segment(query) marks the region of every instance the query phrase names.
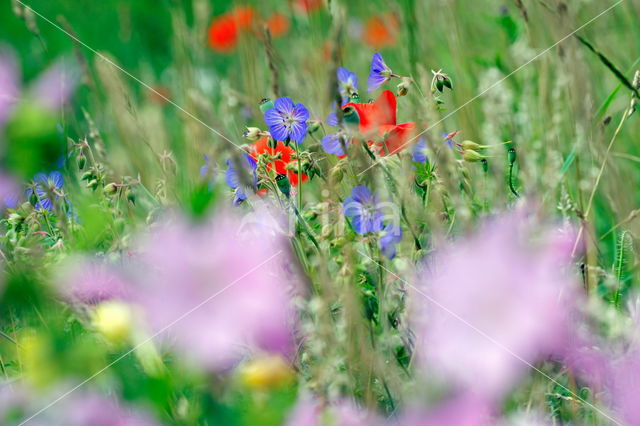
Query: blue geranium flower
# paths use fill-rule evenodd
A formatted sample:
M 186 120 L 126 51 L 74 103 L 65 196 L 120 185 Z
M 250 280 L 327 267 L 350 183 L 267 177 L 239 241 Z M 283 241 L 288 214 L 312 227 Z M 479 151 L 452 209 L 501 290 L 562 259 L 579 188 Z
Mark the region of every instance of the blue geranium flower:
M 380 53 L 375 53 L 372 58 L 370 69 L 370 73 L 368 79 L 368 93 L 378 89 L 383 84 L 391 79 L 392 71 L 386 64 Z
M 210 161 L 210 157 L 204 153 L 203 157 L 205 162 L 206 163 L 201 166 L 200 171 L 200 177 L 204 179 L 209 173 L 209 170 L 211 166 Z
M 358 80 L 356 74 L 343 67 L 339 67 L 337 71 L 337 75 L 339 86 L 339 90 L 341 95 L 343 99 L 344 104 L 352 95 L 357 94 L 358 90 Z
M 303 104 L 294 104 L 290 98 L 286 97 L 276 99 L 273 108 L 267 110 L 264 114 L 265 123 L 268 125 L 272 137 L 276 140 L 281 141 L 292 140 L 300 144 L 306 136 L 309 116 L 309 112 Z
M 225 173 L 225 183 L 231 188 L 235 190 L 234 205 L 237 206 L 244 201 L 247 197 L 246 189 L 241 184 L 238 172 L 232 160 L 231 159 L 227 159 L 226 163 L 228 167 Z M 253 188 L 257 188 L 257 176 L 256 174 L 257 164 L 253 158 L 249 154 L 244 154 L 245 163 L 250 171 L 252 172 L 253 180 Z
M 52 211 L 52 202 L 49 198 L 49 192 L 53 192 L 55 193 L 63 187 L 64 183 L 63 177 L 61 173 L 57 171 L 53 171 L 48 174 L 39 173 L 34 177 L 35 189 L 35 193 L 39 199 L 34 206 L 36 210 L 43 210 Z M 31 197 L 34 192 L 33 188 L 27 188 L 26 195 L 28 199 Z M 56 200 L 60 197 L 56 194 L 55 198 Z
M 352 189 L 351 196 L 346 199 L 343 203 L 343 211 L 345 216 L 351 218 L 351 224 L 356 232 L 362 234 L 380 232 L 383 227 L 383 214 L 377 198 L 366 186 L 358 186 Z
M 427 149 L 426 142 L 425 138 L 420 138 L 418 142 L 414 145 L 412 153 L 413 162 L 426 163 L 428 159 L 427 154 Z
M 389 222 L 384 228 L 381 233 L 379 241 L 379 245 L 383 254 L 389 259 L 393 259 L 396 254 L 396 246 L 402 239 L 402 230 L 400 226 L 393 224 L 393 222 Z
M 321 141 L 321 144 L 325 152 L 330 154 L 334 154 L 341 157 L 345 155 L 343 147 L 341 140 L 341 134 L 337 133 L 338 134 L 328 134 L 323 137 Z

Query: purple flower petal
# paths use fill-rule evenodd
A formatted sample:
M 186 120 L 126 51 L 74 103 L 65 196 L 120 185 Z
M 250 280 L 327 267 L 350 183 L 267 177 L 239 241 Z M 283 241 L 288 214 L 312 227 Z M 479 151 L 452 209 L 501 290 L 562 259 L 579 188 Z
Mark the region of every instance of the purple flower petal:
M 290 135 L 290 139 L 300 144 L 304 139 L 306 137 L 308 126 L 306 122 L 297 122 L 292 124 Z
M 327 117 L 326 122 L 326 124 L 333 127 L 337 127 L 339 123 L 338 122 L 337 114 L 335 112 L 331 112 Z
M 282 141 L 286 140 L 289 136 L 286 127 L 281 123 L 269 127 L 270 132 L 272 137 L 276 140 L 278 141 Z
M 58 61 L 41 75 L 30 90 L 30 96 L 40 105 L 54 111 L 60 109 L 68 100 L 78 84 L 79 78 L 79 72 L 78 67 L 74 62 L 68 61 Z
M 264 114 L 264 119 L 267 126 L 272 126 L 283 123 L 283 116 L 274 108 L 267 110 Z
M 289 114 L 293 113 L 294 109 L 294 104 L 292 100 L 288 97 L 282 97 L 277 99 L 274 103 L 275 110 L 281 114 Z
M 321 139 L 321 144 L 326 153 L 342 156 L 345 155 L 339 135 L 335 134 L 328 134 Z
M 294 109 L 293 110 L 293 116 L 296 120 L 301 121 L 307 121 L 309 118 L 309 113 L 307 109 L 302 103 L 295 105 Z

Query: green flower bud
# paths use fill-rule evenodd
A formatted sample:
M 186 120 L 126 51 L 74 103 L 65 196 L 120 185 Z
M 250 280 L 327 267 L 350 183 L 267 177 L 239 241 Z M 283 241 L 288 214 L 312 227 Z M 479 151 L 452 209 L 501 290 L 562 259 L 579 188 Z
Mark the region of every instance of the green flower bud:
M 443 91 L 444 85 L 443 81 L 438 79 L 435 85 L 437 90 L 442 93 Z
M 117 193 L 118 189 L 117 185 L 114 183 L 108 183 L 104 188 L 104 193 L 109 196 L 115 195 Z
M 463 160 L 469 162 L 476 162 L 480 161 L 485 157 L 481 155 L 481 154 L 474 150 L 470 149 L 463 151 Z
M 488 162 L 485 157 L 481 161 L 482 168 L 485 173 L 488 173 L 489 167 Z
M 516 151 L 514 148 L 510 148 L 508 151 L 508 160 L 510 165 L 514 164 L 516 160 Z
M 95 179 L 93 179 L 89 181 L 86 186 L 89 188 L 93 189 L 95 190 L 98 186 L 98 181 Z
M 135 192 L 130 188 L 128 188 L 125 193 L 125 197 L 126 197 L 128 201 L 135 205 L 136 201 L 136 199 Z
M 243 134 L 243 136 L 247 139 L 251 141 L 255 141 L 259 139 L 260 137 L 261 130 L 259 128 L 253 127 L 247 127 L 247 129 Z
M 461 143 L 462 150 L 478 150 L 482 147 L 480 145 L 474 142 L 469 140 L 466 140 Z
M 281 192 L 288 198 L 290 197 L 290 184 L 289 180 L 285 174 L 280 174 L 276 176 L 276 182 Z
M 79 170 L 83 170 L 86 164 L 86 156 L 81 153 L 81 154 L 78 155 L 77 159 L 76 159 Z
M 313 120 L 308 122 L 308 133 L 311 134 L 312 134 L 319 130 L 320 126 L 320 122 L 316 120 Z
M 29 201 L 32 206 L 36 206 L 36 205 L 38 202 L 38 197 L 35 191 L 32 191 L 32 192 L 29 197 Z
M 261 100 L 260 105 L 259 107 L 262 113 L 264 113 L 270 109 L 274 108 L 274 104 L 273 101 L 267 98 L 265 98 Z
M 452 83 L 448 76 L 444 76 L 442 81 L 444 86 L 452 90 Z
M 90 180 L 94 178 L 95 177 L 92 171 L 88 171 L 82 174 L 81 180 Z
M 398 92 L 398 96 L 405 96 L 408 94 L 409 88 L 412 82 L 412 80 L 411 79 L 407 77 L 403 77 L 401 82 L 397 86 Z
M 25 219 L 19 214 L 15 213 L 11 213 L 8 218 L 8 222 L 13 226 L 16 226 L 20 224 Z

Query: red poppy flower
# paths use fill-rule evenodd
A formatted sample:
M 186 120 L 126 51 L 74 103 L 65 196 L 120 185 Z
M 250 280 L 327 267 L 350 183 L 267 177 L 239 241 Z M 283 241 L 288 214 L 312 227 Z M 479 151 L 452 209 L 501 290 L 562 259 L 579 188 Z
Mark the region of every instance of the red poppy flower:
M 213 19 L 210 25 L 208 33 L 208 46 L 217 52 L 226 53 L 234 50 L 237 44 L 239 35 L 238 26 L 235 18 L 229 14 L 223 14 Z
M 241 31 L 250 29 L 254 26 L 255 14 L 254 9 L 250 6 L 237 6 L 232 11 L 216 17 L 211 22 L 208 33 L 208 44 L 213 50 L 223 53 L 227 53 L 234 50 L 238 42 Z
M 271 15 L 267 20 L 266 23 L 273 38 L 277 38 L 283 36 L 288 32 L 290 24 L 289 23 L 289 19 L 284 15 L 280 13 L 276 12 Z
M 257 141 L 252 145 L 250 155 L 256 161 L 258 160 L 258 156 L 263 153 L 267 153 L 272 156 L 274 156 L 279 153 L 281 155 L 279 160 L 274 161 L 266 166 L 270 170 L 275 169 L 276 174 L 286 174 L 291 185 L 294 186 L 298 185 L 298 174 L 291 170 L 287 170 L 286 166 L 292 161 L 291 156 L 296 152 L 291 146 L 285 146 L 283 142 L 278 141 L 276 147 L 274 148 L 269 147 L 267 137 L 263 137 Z M 308 176 L 302 173 L 302 181 L 304 182 L 308 180 Z
M 363 41 L 375 50 L 388 46 L 392 46 L 396 44 L 396 40 L 399 28 L 398 20 L 396 16 L 390 13 L 380 15 L 371 17 L 365 24 L 363 35 Z
M 383 156 L 398 153 L 409 145 L 409 142 L 414 133 L 415 127 L 413 122 L 398 124 L 396 114 L 397 103 L 395 95 L 390 91 L 385 89 L 374 103 L 347 103 L 342 108 L 353 107 L 359 115 L 359 131 L 365 137 L 370 138 L 374 135 L 377 136 L 375 141 L 369 139 L 369 145 L 373 147 Z

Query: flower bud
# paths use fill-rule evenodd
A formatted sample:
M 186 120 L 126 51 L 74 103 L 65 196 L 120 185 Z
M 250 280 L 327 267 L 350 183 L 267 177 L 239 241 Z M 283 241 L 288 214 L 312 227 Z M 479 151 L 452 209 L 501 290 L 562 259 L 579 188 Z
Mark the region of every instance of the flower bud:
M 255 141 L 259 139 L 260 137 L 261 130 L 259 128 L 255 127 L 247 127 L 247 129 L 243 134 L 244 137 L 250 141 Z
M 400 82 L 397 86 L 398 92 L 398 96 L 405 96 L 408 94 L 409 88 L 412 82 L 411 78 L 407 77 L 402 77 L 401 84 Z
M 516 159 L 516 151 L 514 148 L 510 148 L 508 151 L 508 160 L 510 165 L 512 165 L 515 163 Z
M 95 179 L 93 179 L 89 181 L 86 186 L 89 188 L 96 190 L 94 189 L 96 189 L 98 185 L 98 181 Z
M 104 187 L 104 193 L 109 196 L 115 195 L 117 193 L 118 189 L 117 185 L 113 182 L 108 184 Z
M 288 198 L 290 197 L 290 184 L 289 180 L 285 174 L 280 174 L 276 176 L 276 182 L 281 192 Z
M 308 122 L 308 133 L 311 134 L 312 134 L 319 130 L 320 126 L 320 121 L 316 120 L 312 120 Z
M 117 301 L 106 301 L 101 303 L 97 306 L 92 319 L 92 323 L 96 330 L 103 335 L 106 339 L 115 344 L 121 344 L 126 342 L 131 334 L 132 326 L 132 315 L 131 308 L 125 303 Z
M 469 140 L 466 140 L 461 143 L 462 150 L 478 150 L 482 147 L 480 145 L 474 142 Z
M 29 202 L 32 206 L 36 206 L 36 205 L 38 202 L 38 197 L 35 191 L 32 191 L 29 197 Z
M 476 162 L 480 161 L 484 158 L 481 154 L 474 150 L 470 149 L 463 151 L 463 160 L 469 162 Z
M 16 226 L 20 224 L 24 219 L 20 214 L 16 213 L 11 213 L 8 218 L 8 222 L 13 226 Z
M 88 171 L 82 174 L 81 180 L 90 180 L 94 178 L 94 175 L 92 171 Z
M 83 170 L 86 164 L 86 157 L 84 154 L 80 153 L 77 157 L 76 161 L 79 170 Z
M 483 158 L 481 161 L 482 168 L 484 172 L 484 173 L 488 173 L 489 169 L 489 167 L 488 162 L 486 158 Z
M 135 205 L 136 201 L 136 196 L 134 191 L 130 188 L 126 190 L 125 195 L 128 201 Z
M 267 98 L 265 98 L 261 100 L 260 105 L 259 107 L 262 113 L 264 113 L 270 109 L 274 108 L 275 107 L 273 101 Z

